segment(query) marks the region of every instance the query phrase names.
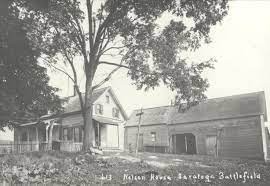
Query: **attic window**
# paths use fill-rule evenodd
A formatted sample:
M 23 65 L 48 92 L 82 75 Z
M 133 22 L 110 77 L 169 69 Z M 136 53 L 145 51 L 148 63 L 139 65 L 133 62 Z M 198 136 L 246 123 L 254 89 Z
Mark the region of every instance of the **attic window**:
M 97 114 L 101 114 L 102 116 L 103 112 L 103 105 L 99 104 L 98 103 L 95 107 L 95 113 Z
M 119 109 L 118 108 L 114 108 L 113 107 L 112 112 L 113 117 L 119 118 Z
M 106 103 L 110 103 L 110 99 L 109 95 L 106 95 Z

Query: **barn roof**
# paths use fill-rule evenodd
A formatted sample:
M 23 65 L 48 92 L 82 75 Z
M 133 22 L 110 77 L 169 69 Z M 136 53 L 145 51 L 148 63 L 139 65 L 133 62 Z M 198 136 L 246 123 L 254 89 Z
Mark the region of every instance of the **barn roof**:
M 193 107 L 183 113 L 178 112 L 178 107 L 167 106 L 143 109 L 144 114 L 142 116 L 141 125 L 166 124 L 176 124 L 196 122 L 203 121 L 234 118 L 240 117 L 260 115 L 264 115 L 266 121 L 267 121 L 267 117 L 265 97 L 264 92 L 254 92 L 256 93 L 251 93 L 218 98 L 208 99 Z M 130 117 L 125 126 L 134 126 L 138 125 L 139 117 L 135 115 L 140 112 L 140 108 L 139 110 L 134 110 Z
M 163 106 L 161 107 L 157 107 L 144 109 L 142 110 L 143 114 L 141 116 L 141 125 L 145 125 L 160 124 L 166 124 L 168 119 L 168 115 L 170 114 L 170 110 L 173 108 L 170 106 Z M 139 117 L 137 114 L 141 112 L 141 109 L 139 109 L 133 111 L 129 119 L 126 124 L 126 126 L 134 126 L 138 125 L 139 121 Z
M 241 117 L 250 116 L 260 115 L 264 115 L 266 121 L 267 121 L 267 117 L 265 97 L 264 92 L 255 92 L 253 93 L 243 94 L 230 96 L 226 97 L 216 98 L 206 100 L 195 106 L 190 108 L 189 110 L 183 113 L 179 113 L 174 110 L 170 123 L 173 124 L 185 123 L 203 121 L 211 120 L 226 119 Z

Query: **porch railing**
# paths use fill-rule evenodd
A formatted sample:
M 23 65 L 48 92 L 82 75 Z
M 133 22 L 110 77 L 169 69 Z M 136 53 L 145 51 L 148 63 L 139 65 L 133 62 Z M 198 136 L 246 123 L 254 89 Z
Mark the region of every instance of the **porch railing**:
M 60 144 L 60 150 L 63 151 L 74 152 L 78 152 L 82 150 L 83 143 L 79 142 L 67 141 L 61 141 Z
M 51 150 L 51 144 L 50 144 L 46 142 L 38 142 L 34 141 L 32 142 L 26 142 L 14 143 L 0 144 L 0 154 L 4 154 L 19 153 L 31 152 L 38 151 L 44 151 Z
M 63 151 L 73 152 L 77 152 L 82 150 L 82 143 L 75 142 L 71 141 L 61 141 L 49 143 L 47 142 L 38 142 L 34 141 L 36 142 L 28 142 L 12 143 L 0 144 L 0 154 L 22 153 L 38 151 L 58 150 Z

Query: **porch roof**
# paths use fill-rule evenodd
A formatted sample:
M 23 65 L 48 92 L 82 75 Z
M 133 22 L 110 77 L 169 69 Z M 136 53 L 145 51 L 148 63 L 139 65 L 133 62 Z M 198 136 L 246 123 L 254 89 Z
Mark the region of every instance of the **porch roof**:
M 42 123 L 48 124 L 49 122 L 53 121 L 57 121 L 59 119 L 55 118 L 57 119 L 54 118 L 53 119 L 49 119 L 38 121 L 33 122 L 25 123 L 19 125 L 20 127 L 24 126 L 35 125 Z M 58 122 L 54 122 L 56 123 Z
M 28 122 L 30 123 L 25 123 L 18 126 L 25 126 L 34 125 L 38 123 L 39 122 Z
M 98 122 L 100 123 L 112 125 L 117 125 L 123 121 L 112 120 L 111 118 L 107 118 L 98 116 L 93 116 L 93 119 Z

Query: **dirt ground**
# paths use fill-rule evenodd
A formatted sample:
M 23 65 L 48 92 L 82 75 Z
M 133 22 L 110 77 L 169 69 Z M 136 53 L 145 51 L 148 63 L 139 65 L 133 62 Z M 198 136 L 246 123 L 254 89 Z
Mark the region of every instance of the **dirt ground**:
M 179 155 L 151 153 L 139 153 L 138 155 L 127 153 L 108 153 L 94 156 L 88 153 L 75 153 L 53 152 L 39 152 L 16 155 L 2 155 L 0 158 L 0 185 L 4 183 L 7 185 L 21 184 L 26 185 L 30 184 L 39 185 L 270 185 L 270 166 L 261 161 L 234 159 L 225 159 L 206 156 L 190 155 Z

